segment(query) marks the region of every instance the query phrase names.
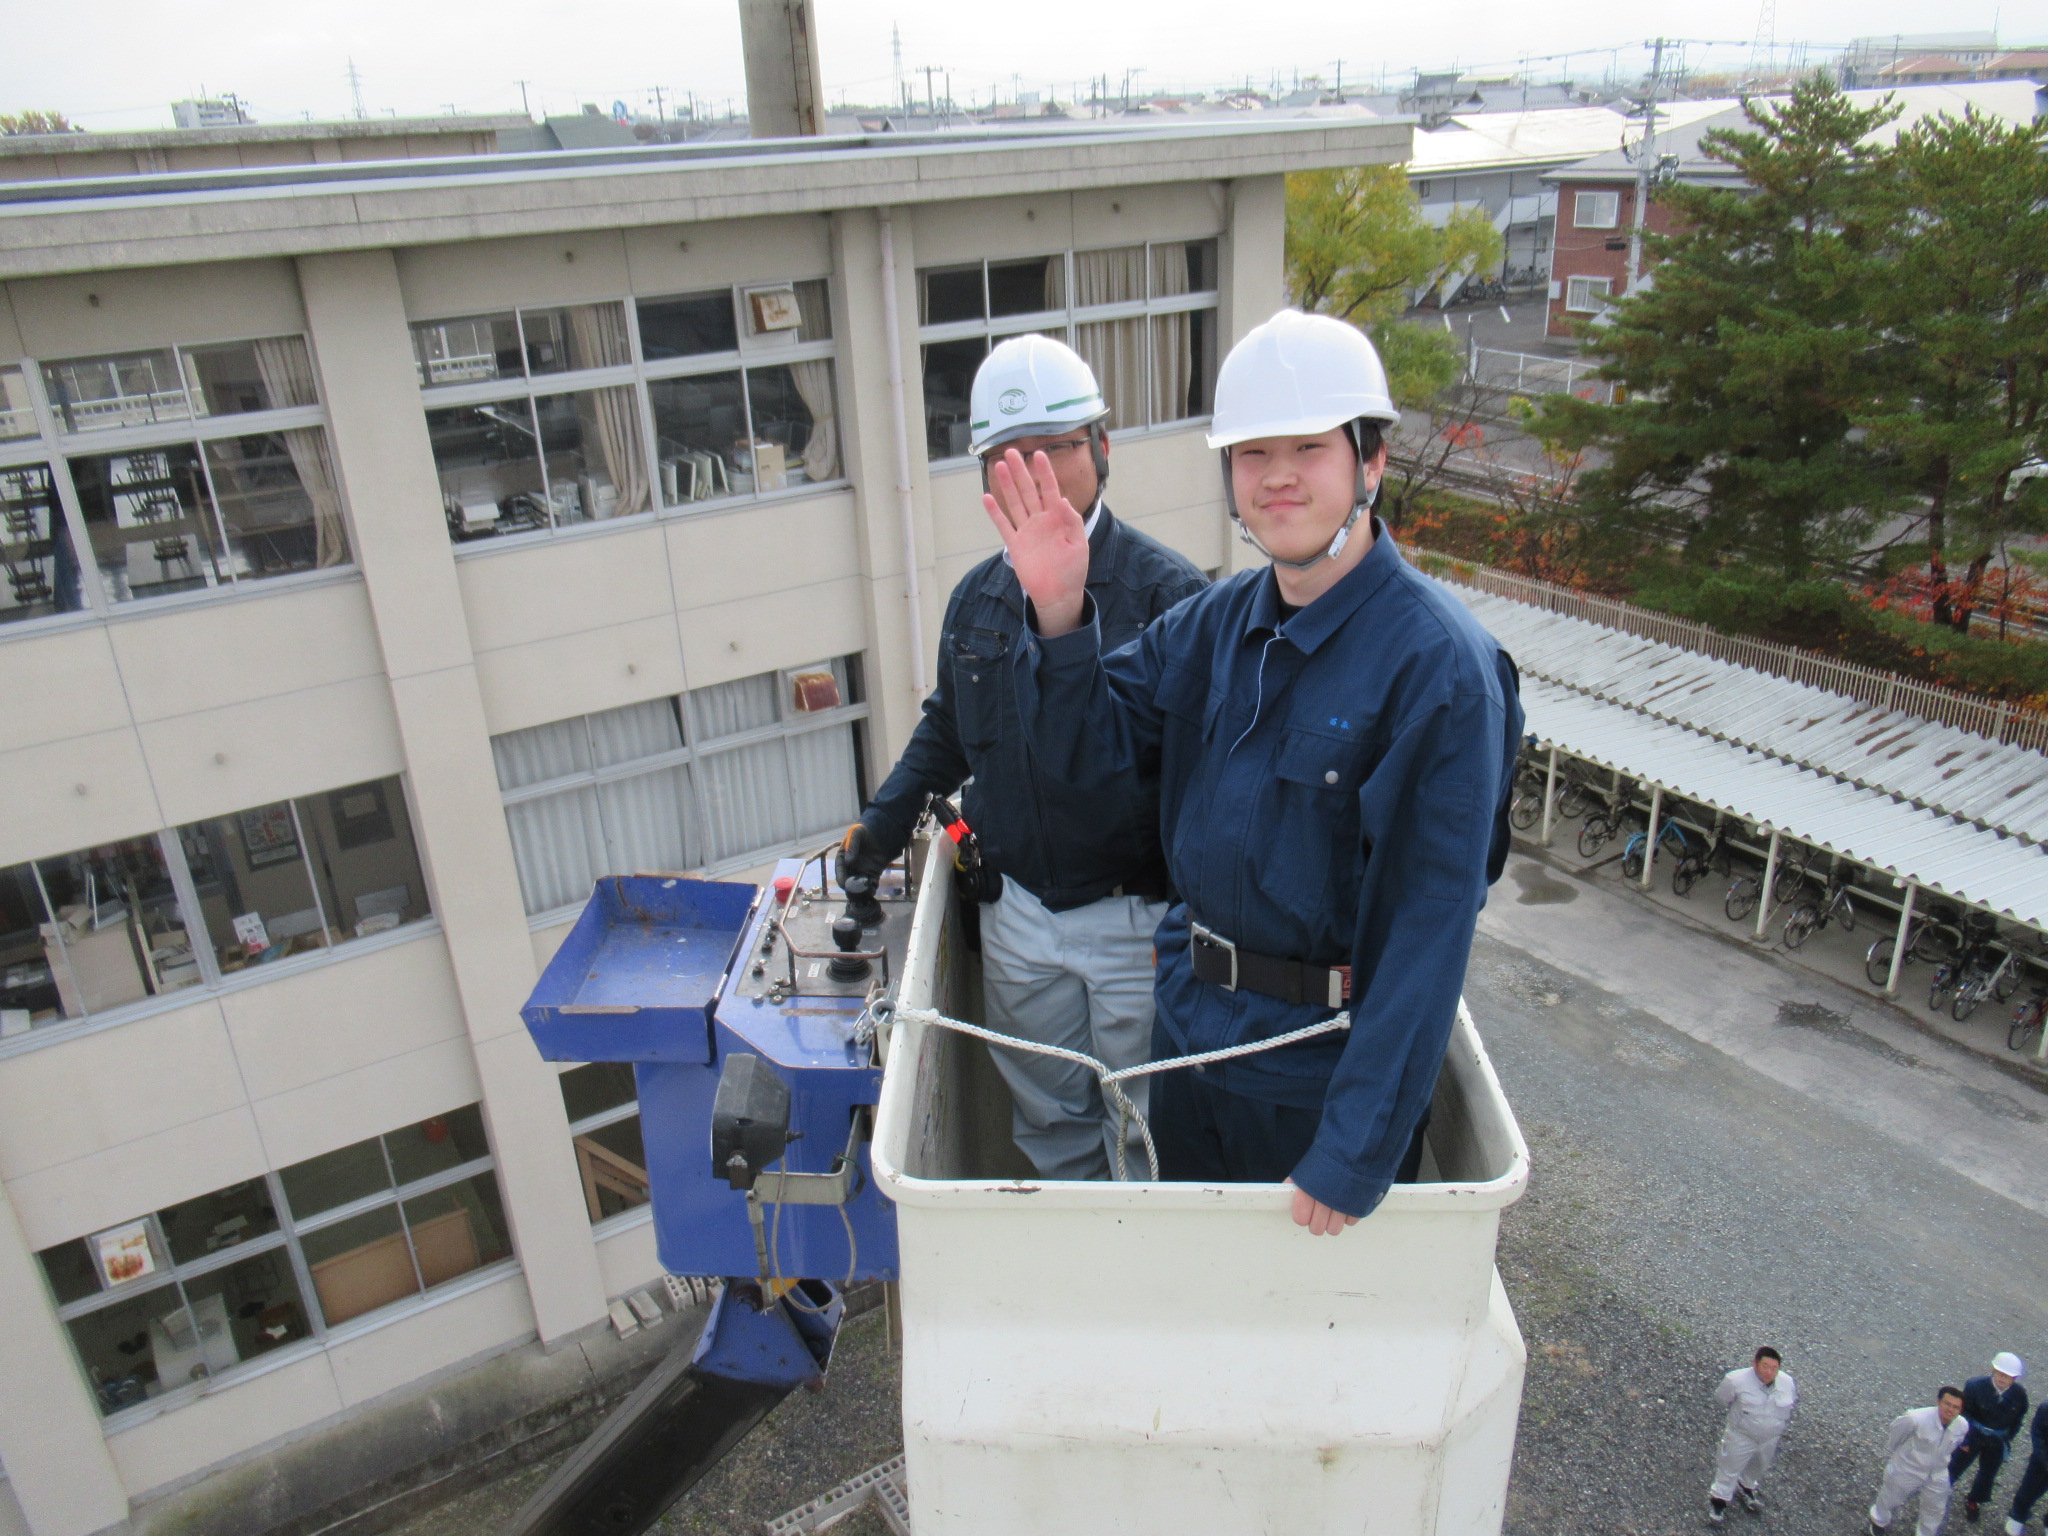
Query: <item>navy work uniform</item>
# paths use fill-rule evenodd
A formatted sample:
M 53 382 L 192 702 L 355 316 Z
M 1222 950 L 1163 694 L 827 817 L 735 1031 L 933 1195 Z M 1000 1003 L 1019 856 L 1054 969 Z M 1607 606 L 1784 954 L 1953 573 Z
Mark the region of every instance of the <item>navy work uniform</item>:
M 907 843 L 929 793 L 949 795 L 967 783 L 962 813 L 1003 884 L 1002 897 L 981 910 L 985 995 L 991 1028 L 1097 1056 L 1115 1068 L 1143 1062 L 1152 1031 L 1152 935 L 1165 911 L 1167 879 L 1158 839 L 1156 784 L 1150 775 L 1136 775 L 1098 792 L 1073 793 L 1034 774 L 1009 672 L 1023 622 L 1024 595 L 1002 552 L 968 571 L 952 593 L 942 629 L 937 682 L 901 758 L 861 817 L 871 839 L 892 856 Z M 1066 1061 L 998 1048 L 992 1054 L 1015 1100 L 1013 1136 L 1043 1178 L 1081 1179 L 1109 1177 L 1117 1138 L 1092 1072 Z M 1113 517 L 1099 499 L 1089 520 L 1088 592 L 1116 644 L 1129 641 L 1160 615 L 1207 585 L 1190 561 Z
M 1989 1499 L 2010 1442 L 2024 1424 L 2030 1398 L 2016 1379 L 2000 1394 L 1989 1374 L 1965 1381 L 1963 1413 L 1970 1425 L 1968 1437 L 1952 1458 L 1949 1469 L 1951 1484 L 1958 1482 L 1974 1458 L 1978 1469 L 1965 1499 L 1972 1505 L 1981 1505 Z
M 1155 1060 L 1260 1041 L 1351 1010 L 1351 1030 L 1156 1080 L 1151 1118 L 1165 1178 L 1270 1182 L 1289 1177 L 1313 1198 L 1347 1215 L 1368 1213 L 1412 1163 L 1458 1004 L 1477 914 L 1507 855 L 1506 805 L 1523 724 L 1512 661 L 1451 594 L 1407 565 L 1377 519 L 1374 544 L 1357 565 L 1306 608 L 1286 611 L 1269 567 L 1223 580 L 1116 650 L 1091 587 L 1079 629 L 1048 640 L 1031 631 L 1016 663 L 1018 697 L 1044 776 L 1081 794 L 1099 793 L 1135 775 L 1158 774 L 1162 841 L 1177 898 L 1159 932 Z
M 2019 1536 L 2035 1504 L 2048 1489 L 2048 1401 L 2035 1409 L 2031 1422 L 2031 1454 L 2015 1493 L 2006 1524 L 2007 1536 Z

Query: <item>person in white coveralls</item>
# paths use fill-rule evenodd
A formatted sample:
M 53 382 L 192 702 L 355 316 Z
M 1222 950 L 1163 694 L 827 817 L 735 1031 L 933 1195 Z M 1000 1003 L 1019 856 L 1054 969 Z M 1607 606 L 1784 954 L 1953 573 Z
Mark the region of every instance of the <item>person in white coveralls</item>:
M 1951 1490 L 1949 1460 L 1968 1432 L 1968 1421 L 1962 1416 L 1963 1392 L 1955 1386 L 1942 1386 L 1934 1406 L 1910 1410 L 1893 1421 L 1887 1439 L 1887 1460 L 1880 1489 L 1868 1513 L 1870 1536 L 1883 1536 L 1897 1513 L 1917 1495 L 1919 1502 L 1917 1536 L 1937 1536 L 1945 1517 Z
M 1737 1501 L 1751 1514 L 1761 1513 L 1760 1479 L 1770 1470 L 1798 1400 L 1794 1378 L 1782 1369 L 1782 1357 L 1776 1349 L 1766 1345 L 1756 1351 L 1752 1366 L 1729 1371 L 1714 1391 L 1715 1401 L 1727 1409 L 1727 1418 L 1718 1453 L 1716 1475 L 1709 1492 L 1709 1524 L 1722 1525 L 1729 1501 Z

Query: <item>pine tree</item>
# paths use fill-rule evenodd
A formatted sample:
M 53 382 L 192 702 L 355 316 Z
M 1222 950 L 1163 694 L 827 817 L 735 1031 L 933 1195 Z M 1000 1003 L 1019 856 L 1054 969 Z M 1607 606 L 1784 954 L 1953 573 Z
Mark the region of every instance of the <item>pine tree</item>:
M 1925 498 L 1930 602 L 1933 619 L 1965 631 L 1996 546 L 2014 532 L 2039 531 L 2048 519 L 2048 482 L 2013 477 L 2039 450 L 2048 419 L 2048 128 L 2048 122 L 2006 127 L 1971 113 L 1962 118 L 1933 117 L 1900 134 L 1891 162 L 1893 248 L 1869 298 L 1884 341 L 1874 397 L 1857 415 L 1873 446 L 1895 456 L 1911 488 Z
M 1870 447 L 1851 429 L 1870 389 L 1875 338 L 1867 305 L 1884 215 L 1882 152 L 1865 147 L 1865 138 L 1898 115 L 1894 105 L 1859 110 L 1825 77 L 1813 77 L 1779 103 L 1745 103 L 1748 130 L 1714 130 L 1702 137 L 1702 151 L 1740 173 L 1739 189 L 1674 182 L 1656 194 L 1673 216 L 1674 232 L 1647 240 L 1656 262 L 1650 282 L 1625 299 L 1590 336 L 1587 347 L 1607 359 L 1601 373 L 1623 385 L 1622 403 L 1609 406 L 1552 396 L 1538 419 L 1541 434 L 1562 451 L 1598 448 L 1606 460 L 1581 481 L 1581 511 L 1590 528 L 1631 553 L 1649 543 L 1678 542 L 1697 566 L 1747 565 L 1789 580 L 1827 570 L 1855 551 L 1877 514 L 1896 497 Z

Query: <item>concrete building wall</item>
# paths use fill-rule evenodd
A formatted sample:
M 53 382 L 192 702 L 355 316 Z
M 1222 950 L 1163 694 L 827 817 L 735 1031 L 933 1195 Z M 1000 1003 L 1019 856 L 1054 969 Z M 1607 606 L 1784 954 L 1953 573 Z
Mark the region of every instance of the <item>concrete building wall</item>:
M 0 1049 L 0 1461 L 35 1536 L 85 1536 L 118 1522 L 133 1501 L 159 1499 L 435 1372 L 524 1344 L 561 1345 L 604 1325 L 606 1300 L 659 1274 L 646 1212 L 591 1228 L 554 1066 L 539 1061 L 516 1011 L 562 927 L 528 922 L 494 767 L 490 737 L 838 655 L 865 659 L 870 784 L 908 736 L 951 584 L 995 547 L 972 470 L 927 468 L 921 405 L 916 269 L 981 256 L 1217 237 L 1223 347 L 1282 303 L 1282 175 L 938 203 L 888 212 L 910 440 L 908 506 L 898 488 L 880 209 L 861 208 L 160 268 L 86 271 L 8 281 L 0 309 L 0 364 L 290 333 L 308 337 L 353 548 L 348 565 L 238 590 L 0 628 L 0 868 L 373 779 L 399 778 L 434 916 L 274 975 L 248 973 L 124 1017 L 6 1038 Z M 803 494 L 591 525 L 551 537 L 451 546 L 407 330 L 417 320 L 809 277 L 829 277 L 845 479 Z M 515 1258 L 222 1377 L 206 1391 L 101 1417 L 40 1270 L 38 1251 L 470 1104 L 482 1105 Z M 1119 514 L 1213 570 L 1238 561 L 1199 421 L 1117 434 L 1110 496 Z M 925 659 L 912 663 L 908 599 L 914 579 Z

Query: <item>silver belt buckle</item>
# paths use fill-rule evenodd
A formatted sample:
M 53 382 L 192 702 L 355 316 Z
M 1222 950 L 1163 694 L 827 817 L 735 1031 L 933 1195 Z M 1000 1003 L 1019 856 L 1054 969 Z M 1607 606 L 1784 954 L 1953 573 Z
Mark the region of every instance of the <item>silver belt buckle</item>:
M 1222 985 L 1233 993 L 1238 987 L 1238 955 L 1235 943 L 1214 932 L 1198 921 L 1190 919 L 1191 941 L 1226 950 L 1230 961 L 1230 980 Z

